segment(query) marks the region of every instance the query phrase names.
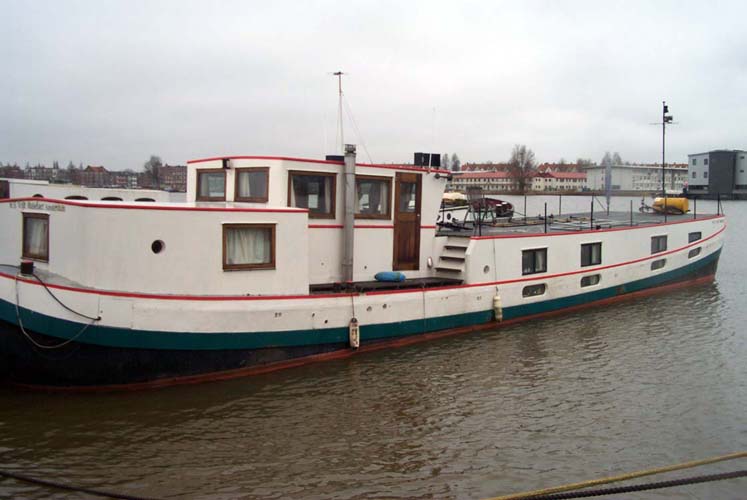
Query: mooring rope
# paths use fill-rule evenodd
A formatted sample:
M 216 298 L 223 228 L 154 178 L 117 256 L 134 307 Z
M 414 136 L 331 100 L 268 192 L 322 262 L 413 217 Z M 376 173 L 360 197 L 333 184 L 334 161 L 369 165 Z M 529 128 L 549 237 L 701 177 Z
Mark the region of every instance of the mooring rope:
M 714 457 L 667 466 L 638 471 L 605 478 L 596 479 L 526 492 L 494 497 L 488 500 L 522 500 L 535 499 L 556 498 L 548 496 L 553 494 L 572 491 L 590 487 L 633 479 L 646 476 L 701 466 L 719 462 L 747 457 L 747 452 L 743 451 Z M 739 474 L 744 471 L 738 471 Z
M 34 478 L 24 475 L 0 470 L 0 477 L 3 477 L 41 486 L 57 489 L 84 493 L 95 496 L 109 498 L 124 500 L 159 500 L 153 497 L 144 497 L 118 493 L 82 487 L 51 481 Z
M 15 283 L 15 289 L 16 301 L 15 303 L 16 317 L 18 324 L 20 330 L 27 339 L 35 346 L 40 349 L 44 349 L 48 350 L 53 349 L 58 349 L 67 345 L 73 342 L 83 335 L 88 328 L 101 319 L 100 317 L 92 319 L 90 323 L 86 324 L 72 337 L 57 344 L 51 345 L 42 344 L 33 339 L 31 335 L 26 330 L 23 324 L 20 311 L 19 287 L 18 286 L 19 280 L 16 276 Z M 56 300 L 60 301 L 55 297 Z
M 743 477 L 747 477 L 747 470 L 740 470 L 731 472 L 716 474 L 697 476 L 673 480 L 636 485 L 622 486 L 592 490 L 579 491 L 537 496 L 527 497 L 526 500 L 561 500 L 592 497 L 624 493 L 645 491 L 679 486 L 703 483 Z

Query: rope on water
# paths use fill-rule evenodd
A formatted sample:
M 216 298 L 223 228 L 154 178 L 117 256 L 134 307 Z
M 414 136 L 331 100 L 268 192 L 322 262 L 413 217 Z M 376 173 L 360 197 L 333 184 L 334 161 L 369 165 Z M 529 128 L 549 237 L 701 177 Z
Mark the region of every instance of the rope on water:
M 710 482 L 743 477 L 747 477 L 747 470 L 740 470 L 731 472 L 716 474 L 697 476 L 673 480 L 642 484 L 638 485 L 623 486 L 591 490 L 551 494 L 538 496 L 526 497 L 526 500 L 560 500 L 580 498 L 645 491 L 664 488 Z
M 638 471 L 615 476 L 574 483 L 548 488 L 490 498 L 490 500 L 524 500 L 536 498 L 541 499 L 549 498 L 548 495 L 565 492 L 633 479 L 646 476 L 696 467 L 724 461 L 747 457 L 747 451 L 743 451 L 714 457 L 667 466 Z
M 28 476 L 0 470 L 0 477 L 3 477 L 41 486 L 62 490 L 78 492 L 100 497 L 124 500 L 159 500 L 153 497 L 145 497 L 123 494 L 112 492 L 81 487 L 62 483 L 34 478 Z

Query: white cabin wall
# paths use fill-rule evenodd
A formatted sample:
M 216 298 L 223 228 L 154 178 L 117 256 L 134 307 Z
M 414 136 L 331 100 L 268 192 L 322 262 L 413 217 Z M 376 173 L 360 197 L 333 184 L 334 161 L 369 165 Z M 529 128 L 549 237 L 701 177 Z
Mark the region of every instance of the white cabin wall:
M 703 240 L 723 226 L 709 220 L 684 223 L 644 227 L 628 230 L 589 232 L 546 235 L 542 232 L 534 236 L 472 239 L 467 254 L 465 273 L 465 282 L 470 283 L 525 279 L 541 282 L 543 276 L 582 271 L 586 268 L 580 267 L 581 244 L 602 242 L 602 259 L 601 266 L 623 263 L 652 256 L 651 251 L 651 236 L 667 235 L 667 251 L 678 249 L 688 245 L 688 233 L 701 231 Z M 522 250 L 548 248 L 548 272 L 527 275 L 522 275 Z M 611 277 L 618 277 L 627 281 L 628 266 L 601 271 Z M 646 260 L 641 263 L 647 270 L 650 266 L 650 260 Z M 589 266 L 590 274 L 601 272 L 592 270 L 600 266 Z M 483 272 L 485 264 L 493 268 L 487 273 Z M 578 274 L 573 280 L 580 281 L 582 274 Z M 660 258 L 672 259 L 672 255 L 665 255 Z M 671 270 L 670 265 L 663 270 Z M 633 230 L 635 237 L 630 234 Z
M 50 213 L 49 263 L 37 262 L 37 266 L 87 287 L 124 292 L 209 295 L 308 294 L 308 259 L 296 257 L 308 253 L 307 216 L 305 212 L 262 212 L 171 210 L 149 210 L 83 207 L 72 204 L 60 205 L 65 211 L 25 210 L 11 208 L 11 203 L 0 203 L 0 210 L 18 213 L 0 213 L 10 225 L 7 236 L 0 243 L 0 255 L 4 264 L 16 264 L 21 261 L 22 212 Z M 277 268 L 270 270 L 223 271 L 222 228 L 223 223 L 275 223 L 276 233 L 275 256 Z M 152 252 L 151 244 L 156 240 L 164 241 L 165 249 L 157 255 Z

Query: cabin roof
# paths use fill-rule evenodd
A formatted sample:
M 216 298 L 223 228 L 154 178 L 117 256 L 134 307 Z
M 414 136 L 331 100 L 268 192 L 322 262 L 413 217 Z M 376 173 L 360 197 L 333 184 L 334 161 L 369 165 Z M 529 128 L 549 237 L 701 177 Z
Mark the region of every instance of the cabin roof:
M 296 162 L 322 164 L 343 166 L 344 162 L 340 161 L 311 159 L 307 158 L 276 156 L 270 156 L 240 155 L 238 156 L 224 156 L 195 159 L 186 161 L 188 165 L 197 163 L 217 161 L 225 159 L 234 160 L 245 159 L 252 160 L 292 161 Z M 357 162 L 356 167 L 362 167 L 377 168 L 395 170 L 401 170 L 438 173 L 445 175 L 452 173 L 448 170 L 434 168 L 428 169 L 411 165 L 393 164 L 375 164 L 361 163 Z

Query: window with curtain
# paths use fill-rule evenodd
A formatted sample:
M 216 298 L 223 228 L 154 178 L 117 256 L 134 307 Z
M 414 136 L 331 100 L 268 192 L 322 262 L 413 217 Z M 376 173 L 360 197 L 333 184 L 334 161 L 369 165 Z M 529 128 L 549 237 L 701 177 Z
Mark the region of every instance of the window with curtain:
M 275 269 L 275 224 L 223 224 L 223 270 Z
M 235 201 L 252 202 L 264 203 L 268 201 L 269 173 L 269 168 L 265 167 L 254 167 L 252 168 L 240 168 L 236 169 Z
M 390 204 L 391 180 L 388 178 L 361 176 L 356 176 L 356 194 L 355 217 L 361 219 L 390 219 L 391 215 Z
M 547 271 L 547 248 L 522 251 L 522 274 L 525 275 L 539 273 Z
M 651 252 L 652 254 L 665 251 L 667 250 L 667 235 L 661 236 L 655 236 L 651 237 Z
M 197 170 L 197 201 L 225 201 L 226 197 L 226 191 L 225 187 L 226 179 L 226 175 L 224 170 Z
M 23 242 L 22 257 L 42 261 L 49 261 L 49 214 L 23 213 Z
M 335 218 L 335 181 L 336 175 L 332 174 L 297 172 L 289 172 L 289 194 L 288 205 L 292 207 L 305 208 L 309 209 L 309 218 L 327 218 L 331 219 Z
M 602 242 L 597 243 L 581 244 L 581 265 L 582 267 L 586 266 L 597 265 L 601 264 L 602 258 Z

